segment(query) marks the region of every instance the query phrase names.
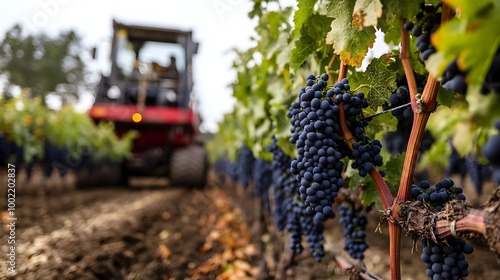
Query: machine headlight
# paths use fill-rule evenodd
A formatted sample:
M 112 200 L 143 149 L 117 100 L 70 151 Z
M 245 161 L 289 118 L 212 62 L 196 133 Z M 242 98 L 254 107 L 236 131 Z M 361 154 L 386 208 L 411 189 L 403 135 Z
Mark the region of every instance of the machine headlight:
M 166 91 L 165 95 L 168 102 L 175 102 L 177 99 L 177 95 L 175 91 L 171 89 L 170 89 Z
M 114 85 L 110 87 L 107 92 L 107 97 L 114 100 L 119 98 L 121 94 L 120 88 L 116 85 Z

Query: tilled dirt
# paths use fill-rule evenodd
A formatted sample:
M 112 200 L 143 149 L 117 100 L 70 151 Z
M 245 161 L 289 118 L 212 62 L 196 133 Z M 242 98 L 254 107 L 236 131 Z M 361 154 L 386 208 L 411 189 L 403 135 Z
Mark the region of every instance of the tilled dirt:
M 280 260 L 287 259 L 286 235 L 276 232 L 272 226 L 262 224 L 262 215 L 269 225 L 273 222 L 259 210 L 250 190 L 243 191 L 237 184 L 211 185 L 204 189 L 192 189 L 162 185 L 155 187 L 143 181 L 145 187 L 136 187 L 129 189 L 121 187 L 97 187 L 87 190 L 64 189 L 56 192 L 38 193 L 34 192 L 18 196 L 16 201 L 17 275 L 8 274 L 4 257 L 7 250 L 7 236 L 0 237 L 0 279 L 271 279 L 280 277 L 284 279 L 350 279 L 336 264 L 332 251 L 350 260 L 342 250 L 343 240 L 341 227 L 334 221 L 329 222 L 325 232 L 327 254 L 322 263 L 316 264 L 307 250 L 289 262 L 283 274 L 278 274 Z M 369 248 L 364 263 L 367 269 L 383 279 L 390 279 L 389 268 L 387 225 L 382 225 L 382 233 L 374 233 L 380 214 L 372 211 L 370 218 L 368 237 Z M 470 279 L 500 279 L 500 267 L 496 262 L 495 256 L 484 244 L 474 243 L 476 251 L 468 258 L 470 265 Z M 424 265 L 419 258 L 420 252 L 411 253 L 412 244 L 410 238 L 403 238 L 401 255 L 403 280 L 426 280 Z
M 205 239 L 205 234 L 197 225 L 198 214 L 202 213 L 207 203 L 196 203 L 196 199 L 202 199 L 203 195 L 183 188 L 147 189 L 129 189 L 106 187 L 83 191 L 75 190 L 64 193 L 49 195 L 45 198 L 34 196 L 19 197 L 16 205 L 18 221 L 16 230 L 17 258 L 17 275 L 7 273 L 7 262 L 0 262 L 0 279 L 167 279 L 171 278 L 180 279 L 189 276 L 189 271 L 201 263 L 205 256 L 197 257 L 199 250 Z M 166 263 L 158 249 L 170 247 L 171 254 L 180 253 L 174 262 Z M 6 236 L 1 239 L 1 252 L 7 252 Z

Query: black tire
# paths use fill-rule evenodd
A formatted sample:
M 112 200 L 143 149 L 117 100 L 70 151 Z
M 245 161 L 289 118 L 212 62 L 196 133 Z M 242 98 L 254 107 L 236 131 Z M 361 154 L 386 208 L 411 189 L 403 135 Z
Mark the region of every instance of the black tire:
M 169 170 L 169 178 L 172 185 L 179 185 L 197 188 L 201 188 L 206 185 L 207 177 L 207 155 L 205 149 L 200 146 L 192 146 L 185 148 L 181 148 L 173 151 L 170 159 Z

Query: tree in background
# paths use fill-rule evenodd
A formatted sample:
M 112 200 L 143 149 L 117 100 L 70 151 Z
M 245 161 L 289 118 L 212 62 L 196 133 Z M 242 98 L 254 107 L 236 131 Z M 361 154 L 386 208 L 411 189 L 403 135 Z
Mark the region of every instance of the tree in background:
M 52 38 L 44 34 L 33 34 L 25 35 L 20 25 L 16 25 L 8 31 L 0 43 L 0 74 L 5 74 L 7 78 L 8 86 L 17 85 L 31 97 L 39 96 L 43 101 L 48 94 L 55 94 L 61 96 L 63 103 L 78 100 L 79 92 L 88 88 L 85 78 L 87 73 L 85 65 L 81 58 L 82 48 L 79 38 L 74 31 L 69 31 L 61 33 L 58 37 Z

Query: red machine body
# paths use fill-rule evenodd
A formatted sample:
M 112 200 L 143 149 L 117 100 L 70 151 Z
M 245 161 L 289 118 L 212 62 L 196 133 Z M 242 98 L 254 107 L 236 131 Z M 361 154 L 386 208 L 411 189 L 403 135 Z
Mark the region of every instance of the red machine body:
M 111 54 L 111 72 L 109 76 L 102 76 L 97 89 L 95 103 L 89 111 L 89 115 L 95 122 L 110 121 L 114 123 L 117 135 L 120 136 L 131 130 L 137 131 L 140 135 L 135 139 L 132 152 L 135 157 L 122 164 L 122 173 L 124 182 L 128 182 L 128 176 L 151 175 L 168 176 L 173 184 L 200 185 L 205 184 L 207 165 L 206 154 L 202 144 L 199 129 L 200 120 L 190 99 L 193 87 L 192 70 L 192 59 L 199 45 L 193 42 L 191 32 L 146 26 L 127 25 L 113 21 L 114 33 Z

